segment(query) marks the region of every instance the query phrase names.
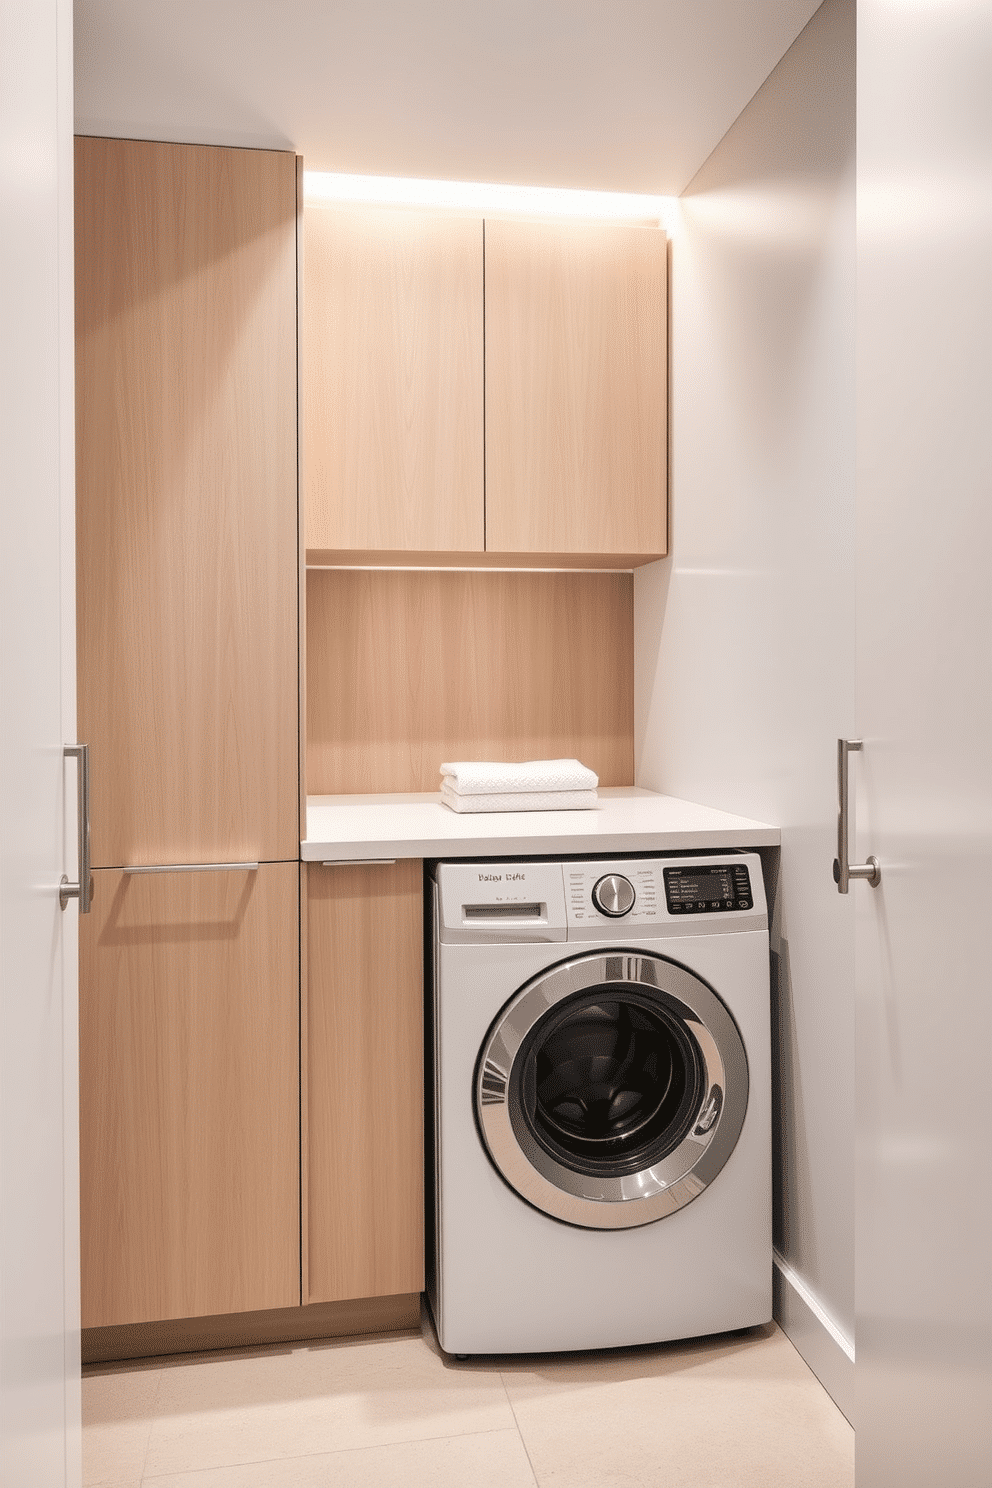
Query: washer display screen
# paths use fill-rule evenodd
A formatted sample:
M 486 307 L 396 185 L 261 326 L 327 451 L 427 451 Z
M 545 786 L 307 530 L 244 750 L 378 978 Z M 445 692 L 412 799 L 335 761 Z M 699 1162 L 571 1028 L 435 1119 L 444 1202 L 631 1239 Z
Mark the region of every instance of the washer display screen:
M 667 906 L 670 914 L 687 914 L 722 911 L 749 910 L 753 904 L 748 868 L 746 862 L 710 865 L 694 865 L 686 867 L 665 867 L 663 871 Z

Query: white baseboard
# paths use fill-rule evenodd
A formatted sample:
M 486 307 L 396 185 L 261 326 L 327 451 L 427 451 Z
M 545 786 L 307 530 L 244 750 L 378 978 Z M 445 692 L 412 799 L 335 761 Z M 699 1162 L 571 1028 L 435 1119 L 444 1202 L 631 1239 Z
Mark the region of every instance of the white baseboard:
M 774 1254 L 774 1317 L 797 1350 L 851 1424 L 855 1425 L 855 1346 L 825 1310 L 801 1278 L 776 1250 Z

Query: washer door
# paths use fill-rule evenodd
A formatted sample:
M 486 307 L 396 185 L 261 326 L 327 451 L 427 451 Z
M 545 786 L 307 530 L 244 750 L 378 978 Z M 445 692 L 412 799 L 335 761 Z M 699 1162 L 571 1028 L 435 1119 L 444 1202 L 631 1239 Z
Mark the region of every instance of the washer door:
M 742 1127 L 748 1099 L 747 1057 L 735 1022 L 713 989 L 685 968 L 656 954 L 628 952 L 591 954 L 557 965 L 523 987 L 503 1009 L 486 1035 L 475 1074 L 475 1111 L 485 1146 L 499 1173 L 524 1200 L 557 1219 L 586 1228 L 628 1228 L 658 1221 L 688 1204 L 715 1178 L 732 1153 Z

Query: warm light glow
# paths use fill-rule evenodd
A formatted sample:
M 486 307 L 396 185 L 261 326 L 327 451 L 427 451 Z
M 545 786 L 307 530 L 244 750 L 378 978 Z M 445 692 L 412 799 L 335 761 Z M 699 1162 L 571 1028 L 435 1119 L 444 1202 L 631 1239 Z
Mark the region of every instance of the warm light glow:
M 509 212 L 543 216 L 554 215 L 590 218 L 607 218 L 657 222 L 667 230 L 676 205 L 674 197 L 551 188 L 352 175 L 304 171 L 304 199 L 311 202 L 341 202 L 390 204 L 480 212 Z

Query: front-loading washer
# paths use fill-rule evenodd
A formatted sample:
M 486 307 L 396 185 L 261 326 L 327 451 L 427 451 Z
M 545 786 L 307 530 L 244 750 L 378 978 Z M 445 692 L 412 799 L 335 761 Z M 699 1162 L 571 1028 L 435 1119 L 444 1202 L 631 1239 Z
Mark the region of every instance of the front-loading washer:
M 738 1329 L 769 1321 L 772 1308 L 769 941 L 760 859 L 752 852 L 660 856 L 439 863 L 433 869 L 432 1019 L 428 1044 L 433 1086 L 433 1119 L 428 1121 L 428 1175 L 434 1173 L 426 1288 L 442 1349 L 457 1354 L 574 1350 L 647 1343 Z

